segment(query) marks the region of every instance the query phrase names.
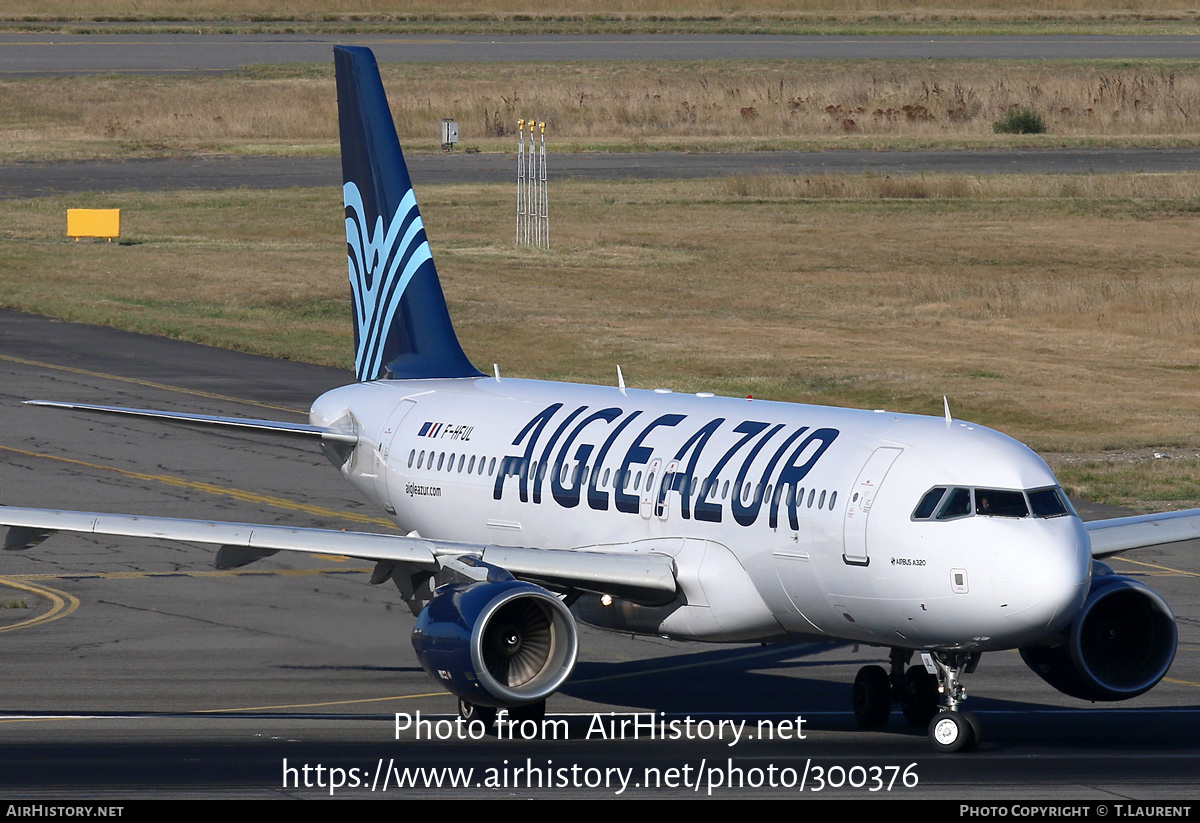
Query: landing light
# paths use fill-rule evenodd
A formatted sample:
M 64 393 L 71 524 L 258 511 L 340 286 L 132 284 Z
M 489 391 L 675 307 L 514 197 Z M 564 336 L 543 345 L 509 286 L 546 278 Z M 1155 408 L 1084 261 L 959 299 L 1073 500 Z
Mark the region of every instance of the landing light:
M 601 604 L 605 606 L 611 606 L 613 602 L 613 597 L 608 594 L 604 594 L 601 598 Z

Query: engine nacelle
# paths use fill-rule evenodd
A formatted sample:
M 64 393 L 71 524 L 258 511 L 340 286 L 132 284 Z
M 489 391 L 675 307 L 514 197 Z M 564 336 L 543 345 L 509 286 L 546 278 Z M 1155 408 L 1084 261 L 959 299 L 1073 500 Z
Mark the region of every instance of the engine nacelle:
M 1117 701 L 1135 697 L 1149 690 L 1163 678 L 1172 664 L 1177 644 L 1177 630 L 1173 613 L 1161 596 L 1139 581 L 1113 574 L 1105 564 L 1094 562 L 1091 588 L 1081 611 L 1057 642 L 1020 649 L 1022 658 L 1032 670 L 1059 691 L 1077 698 L 1094 701 Z
M 529 583 L 513 580 L 464 583 L 442 586 L 418 617 L 411 639 L 418 658 L 425 670 L 453 694 L 477 705 L 505 708 L 541 701 L 556 691 L 570 675 L 577 657 L 578 639 L 575 621 L 563 602 L 547 590 Z

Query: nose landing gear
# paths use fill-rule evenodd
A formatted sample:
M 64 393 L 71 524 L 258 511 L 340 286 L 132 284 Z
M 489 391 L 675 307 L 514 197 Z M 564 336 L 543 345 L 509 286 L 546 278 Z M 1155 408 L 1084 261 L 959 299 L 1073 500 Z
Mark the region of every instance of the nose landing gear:
M 935 748 L 944 752 L 972 751 L 982 740 L 981 724 L 974 715 L 961 709 L 961 703 L 967 699 L 966 691 L 960 680 L 961 675 L 973 673 L 981 655 L 977 652 L 922 652 L 922 660 L 935 667 L 938 687 L 944 698 L 944 706 L 929 724 L 929 737 Z
M 888 722 L 893 702 L 901 705 L 906 722 L 913 727 L 927 727 L 929 737 L 935 748 L 945 752 L 970 751 L 981 741 L 981 726 L 973 714 L 961 710 L 960 705 L 966 698 L 966 692 L 960 680 L 961 675 L 973 672 L 979 660 L 978 652 L 921 652 L 922 664 L 908 666 L 913 650 L 893 648 L 890 655 L 890 672 L 878 665 L 864 666 L 856 676 L 853 692 L 853 705 L 856 718 L 863 728 L 881 728 Z M 939 695 L 944 704 L 939 708 Z

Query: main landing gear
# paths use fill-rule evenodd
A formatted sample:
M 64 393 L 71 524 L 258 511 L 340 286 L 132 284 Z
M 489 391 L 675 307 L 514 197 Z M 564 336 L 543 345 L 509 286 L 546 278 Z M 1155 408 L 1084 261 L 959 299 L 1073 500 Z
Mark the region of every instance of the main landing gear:
M 492 733 L 498 718 L 499 709 L 492 707 L 474 704 L 459 697 L 458 706 L 458 714 L 461 720 L 468 723 L 475 721 L 482 722 L 488 733 Z M 542 700 L 532 703 L 507 709 L 508 719 L 513 722 L 521 723 L 528 721 L 539 723 L 544 719 L 546 710 L 546 700 Z
M 966 697 L 965 689 L 960 681 L 961 676 L 974 671 L 979 659 L 979 652 L 922 652 L 920 664 L 908 666 L 913 650 L 893 648 L 890 655 L 890 671 L 878 665 L 865 666 L 858 671 L 853 688 L 853 703 L 856 719 L 863 728 L 880 728 L 887 724 L 894 703 L 899 703 L 908 724 L 915 727 L 928 727 L 928 735 L 935 748 L 945 752 L 970 751 L 981 741 L 981 727 L 974 715 L 959 708 Z M 945 703 L 939 708 L 939 696 Z M 936 673 L 929 672 L 927 666 L 932 667 Z

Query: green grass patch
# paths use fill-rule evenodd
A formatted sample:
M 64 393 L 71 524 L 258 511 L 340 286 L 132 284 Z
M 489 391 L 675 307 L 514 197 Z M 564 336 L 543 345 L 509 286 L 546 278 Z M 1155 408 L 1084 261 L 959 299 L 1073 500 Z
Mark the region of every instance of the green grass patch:
M 1099 502 L 1128 507 L 1141 511 L 1151 512 L 1200 507 L 1200 457 L 1143 457 L 1115 457 L 1109 460 L 1093 460 L 1057 464 L 1055 471 L 1068 493 Z

